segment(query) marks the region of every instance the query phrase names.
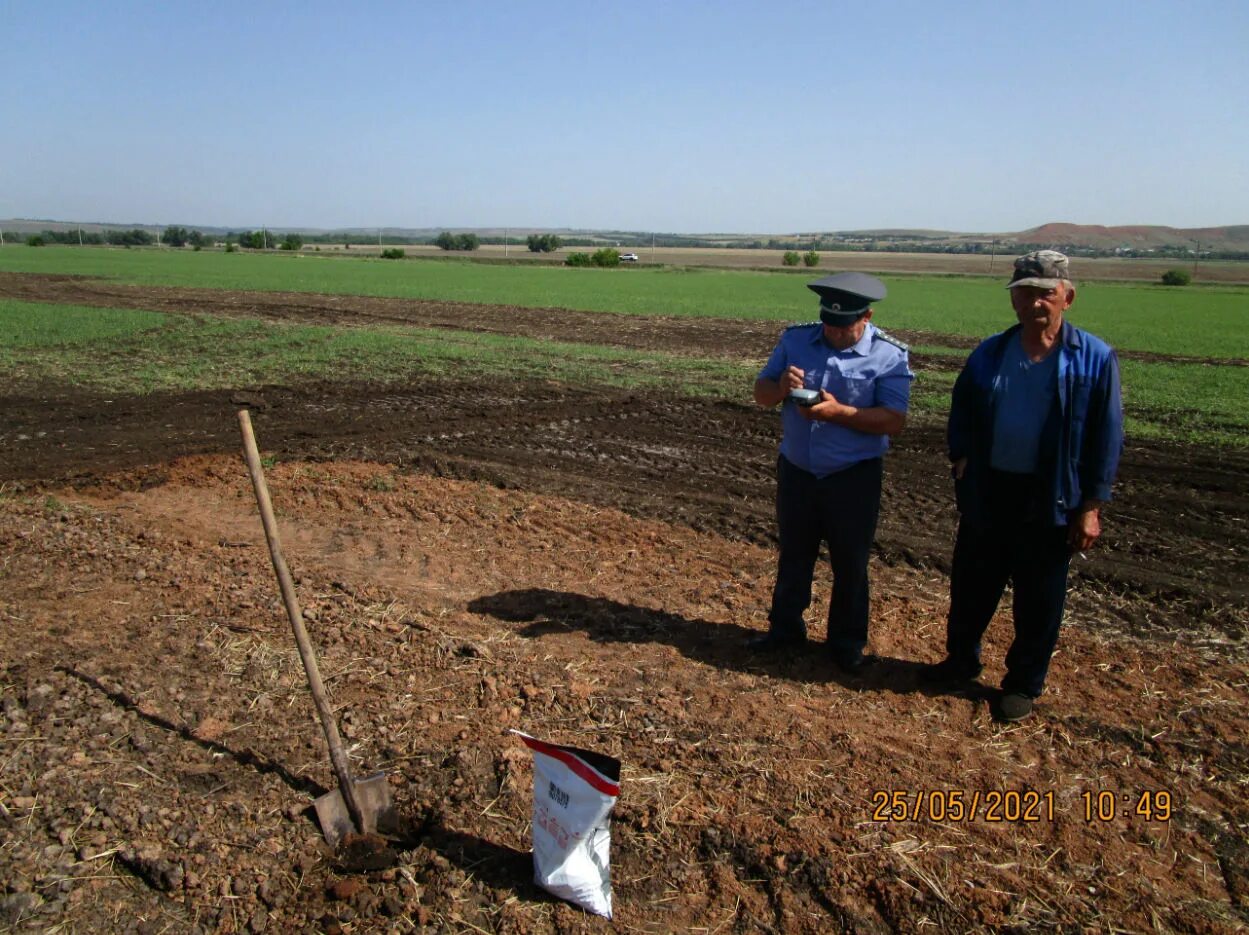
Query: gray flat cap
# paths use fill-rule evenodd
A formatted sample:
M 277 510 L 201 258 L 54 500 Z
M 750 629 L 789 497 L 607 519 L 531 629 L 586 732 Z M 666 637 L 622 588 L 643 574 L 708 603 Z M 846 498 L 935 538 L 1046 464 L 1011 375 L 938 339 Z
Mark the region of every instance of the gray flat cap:
M 1070 280 L 1068 256 L 1053 250 L 1042 250 L 1027 254 L 1016 259 L 1014 265 L 1014 272 L 1008 288 L 1019 286 L 1034 286 L 1039 288 L 1052 289 L 1058 286 L 1061 282 Z

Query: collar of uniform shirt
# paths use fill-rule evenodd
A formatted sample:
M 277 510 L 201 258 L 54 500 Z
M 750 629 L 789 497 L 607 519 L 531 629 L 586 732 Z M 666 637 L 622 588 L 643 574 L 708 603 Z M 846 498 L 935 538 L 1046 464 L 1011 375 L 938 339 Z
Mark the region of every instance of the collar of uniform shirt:
M 843 351 L 835 351 L 839 353 L 852 352 L 860 356 L 865 356 L 870 352 L 872 335 L 876 327 L 869 322 L 865 328 L 863 334 L 858 342 Z M 812 336 L 811 343 L 823 343 L 830 347 L 824 339 L 823 326 Z

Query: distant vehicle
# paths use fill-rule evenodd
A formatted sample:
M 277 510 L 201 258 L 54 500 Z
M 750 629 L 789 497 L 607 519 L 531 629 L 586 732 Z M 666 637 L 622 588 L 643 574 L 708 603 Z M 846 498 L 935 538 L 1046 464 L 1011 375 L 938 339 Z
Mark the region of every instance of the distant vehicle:
M 635 253 L 627 253 L 619 255 L 622 262 L 638 262 L 640 257 Z

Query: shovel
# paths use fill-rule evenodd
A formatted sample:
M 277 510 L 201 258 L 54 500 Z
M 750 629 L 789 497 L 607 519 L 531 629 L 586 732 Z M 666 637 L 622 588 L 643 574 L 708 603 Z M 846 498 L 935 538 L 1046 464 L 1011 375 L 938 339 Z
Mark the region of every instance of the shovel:
M 291 576 L 283 557 L 276 523 L 248 411 L 244 409 L 238 413 L 243 438 L 245 458 L 257 500 L 272 561 L 279 582 L 281 593 L 328 746 L 339 788 L 316 799 L 314 805 L 325 839 L 335 849 L 344 837 L 353 833 L 368 834 L 377 832 L 380 820 L 383 826 L 392 825 L 397 817 L 391 800 L 389 784 L 383 772 L 359 781 L 354 780 L 320 674 L 316 657 L 304 625 Z

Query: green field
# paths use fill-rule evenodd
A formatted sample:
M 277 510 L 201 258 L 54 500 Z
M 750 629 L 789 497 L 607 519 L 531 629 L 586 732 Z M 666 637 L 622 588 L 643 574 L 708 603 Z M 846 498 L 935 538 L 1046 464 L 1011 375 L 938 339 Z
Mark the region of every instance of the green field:
M 328 380 L 361 373 L 378 382 L 397 381 L 419 375 L 453 376 L 467 373 L 503 378 L 542 379 L 623 387 L 664 386 L 695 395 L 738 397 L 754 376 L 754 369 L 728 362 L 487 334 L 411 328 L 344 328 L 282 324 L 249 319 L 226 319 L 0 300 L 0 377 L 13 386 L 68 383 L 82 389 L 113 393 L 214 389 L 306 379 Z
M 0 377 L 17 386 L 63 381 L 109 393 L 217 388 L 364 373 L 383 381 L 464 371 L 516 378 L 534 377 L 615 386 L 666 386 L 685 393 L 747 399 L 754 366 L 593 346 L 410 328 L 329 328 L 0 300 Z M 12 247 L 0 250 L 0 270 L 76 274 L 137 284 L 409 297 L 628 313 L 798 320 L 811 318 L 813 298 L 804 287 L 807 276 L 734 270 L 632 269 L 594 270 L 477 264 L 464 260 L 394 262 L 379 259 L 181 251 Z M 1249 358 L 1249 289 L 1228 287 L 1176 290 L 1140 285 L 1096 283 L 1082 288 L 1070 318 L 1127 350 L 1228 360 Z M 1249 367 L 1200 361 L 1168 363 L 1127 360 L 1122 368 L 1131 435 L 1219 445 L 1249 445 L 1249 421 L 1240 402 L 1249 397 Z M 889 277 L 890 298 L 878 306 L 878 324 L 940 335 L 981 336 L 1010 324 L 1011 315 L 1002 284 L 973 277 Z M 920 369 L 913 402 L 917 414 L 938 418 L 946 408 L 952 374 Z M 916 353 L 961 356 L 964 352 L 934 344 L 916 346 Z
M 619 387 L 662 387 L 679 393 L 747 401 L 757 365 L 476 333 L 408 328 L 352 328 L 293 325 L 246 319 L 226 319 L 0 300 L 0 380 L 18 391 L 62 382 L 84 390 L 122 394 L 172 390 L 231 388 L 363 374 L 376 381 L 401 381 L 420 374 L 552 380 Z M 1220 446 L 1249 444 L 1249 366 L 1125 361 L 1122 369 L 1129 436 Z M 918 419 L 941 419 L 946 410 L 955 373 L 918 368 L 912 409 Z M 962 354 L 949 348 L 916 348 L 916 353 Z
M 530 307 L 557 307 L 605 312 L 768 319 L 782 321 L 813 320 L 815 304 L 805 282 L 822 274 L 674 268 L 572 269 L 548 266 L 480 264 L 465 260 L 384 261 L 379 259 L 297 255 L 60 247 L 13 246 L 0 249 L 0 271 L 75 274 L 139 284 L 272 291 L 299 291 L 433 299 Z M 1124 350 L 1216 358 L 1249 359 L 1249 287 L 1208 287 L 1176 289 L 1141 284 L 1093 283 L 1080 287 L 1070 318 Z M 980 278 L 940 276 L 888 276 L 889 298 L 876 308 L 881 326 L 963 336 L 981 336 L 1000 330 L 1014 320 L 1001 282 Z

